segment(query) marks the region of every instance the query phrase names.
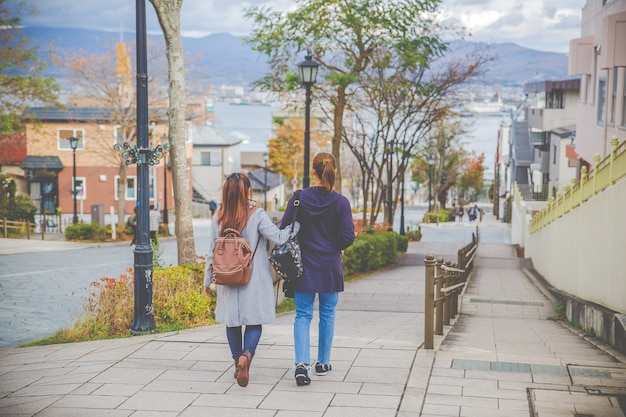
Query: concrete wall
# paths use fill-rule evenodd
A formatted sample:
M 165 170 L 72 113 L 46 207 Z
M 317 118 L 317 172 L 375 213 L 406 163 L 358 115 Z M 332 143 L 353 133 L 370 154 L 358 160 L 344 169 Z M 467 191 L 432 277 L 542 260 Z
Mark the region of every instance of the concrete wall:
M 585 300 L 596 303 L 618 312 L 626 314 L 626 179 L 622 181 L 595 196 L 537 233 L 525 237 L 525 257 L 531 258 L 535 269 L 539 273 L 555 288 Z M 526 226 L 524 234 L 528 235 Z
M 532 210 L 531 201 L 513 205 L 512 236 L 517 236 L 517 243 L 524 248 L 517 253 L 532 260 L 533 267 L 551 286 L 550 291 L 560 300 L 568 320 L 590 331 L 598 338 L 626 354 L 626 178 L 620 181 L 532 235 L 528 233 Z

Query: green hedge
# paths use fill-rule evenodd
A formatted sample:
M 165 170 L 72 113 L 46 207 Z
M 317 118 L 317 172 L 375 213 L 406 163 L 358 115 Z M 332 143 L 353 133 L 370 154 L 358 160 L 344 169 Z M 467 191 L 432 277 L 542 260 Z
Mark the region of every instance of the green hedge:
M 367 234 L 359 235 L 353 244 L 344 251 L 343 258 L 343 267 L 345 276 L 349 276 L 359 272 L 365 272 L 375 270 L 381 267 L 395 262 L 398 252 L 406 252 L 408 245 L 408 238 L 405 236 L 401 236 L 394 232 L 383 232 L 381 233 Z
M 68 240 L 79 240 L 96 241 L 101 242 L 105 241 L 110 237 L 107 234 L 106 229 L 99 226 L 96 224 L 78 223 L 68 225 L 65 231 L 65 238 Z
M 440 208 L 438 212 L 426 212 L 424 216 L 424 223 L 437 223 L 437 217 L 439 223 L 445 222 L 454 221 L 454 219 L 452 219 L 450 210 Z

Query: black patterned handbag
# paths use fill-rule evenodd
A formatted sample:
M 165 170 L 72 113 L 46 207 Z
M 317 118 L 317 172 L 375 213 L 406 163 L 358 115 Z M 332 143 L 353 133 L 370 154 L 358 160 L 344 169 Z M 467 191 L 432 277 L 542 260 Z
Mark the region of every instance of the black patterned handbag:
M 292 226 L 292 230 L 288 241 L 283 244 L 274 247 L 270 255 L 270 262 L 278 275 L 287 284 L 293 288 L 293 284 L 303 275 L 303 267 L 300 247 L 294 226 L 300 201 L 299 199 L 300 189 L 295 192 L 295 198 L 293 202 L 295 208 L 291 222 Z

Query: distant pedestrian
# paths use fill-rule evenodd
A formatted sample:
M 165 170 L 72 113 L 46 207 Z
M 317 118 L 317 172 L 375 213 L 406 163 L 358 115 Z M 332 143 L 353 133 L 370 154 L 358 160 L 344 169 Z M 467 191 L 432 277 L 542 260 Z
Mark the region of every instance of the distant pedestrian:
M 217 208 L 217 204 L 216 203 L 212 198 L 209 203 L 209 207 L 211 212 L 211 218 L 213 217 Z
M 131 231 L 132 235 L 132 239 L 130 245 L 131 246 L 136 244 L 137 219 L 137 205 L 136 207 L 135 205 L 133 214 L 131 215 L 127 221 L 127 224 Z
M 462 205 L 459 207 L 458 214 L 459 218 L 459 222 L 462 222 L 463 220 L 464 213 L 464 209 Z
M 149 219 L 150 235 L 152 243 L 156 243 L 159 227 L 160 219 L 160 215 L 159 211 L 155 207 L 153 203 L 150 206 Z
M 455 204 L 453 203 L 450 215 L 452 221 L 454 222 L 456 221 L 457 211 Z

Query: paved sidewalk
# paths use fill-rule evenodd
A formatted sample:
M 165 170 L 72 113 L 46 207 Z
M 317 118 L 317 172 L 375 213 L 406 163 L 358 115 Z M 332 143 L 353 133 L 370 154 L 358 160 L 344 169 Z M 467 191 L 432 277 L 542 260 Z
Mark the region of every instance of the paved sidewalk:
M 298 388 L 293 377 L 292 313 L 280 315 L 275 324 L 264 326 L 263 336 L 251 368 L 250 383 L 246 389 L 237 386 L 223 326 L 219 325 L 166 334 L 139 336 L 126 339 L 0 350 L 0 416 L 80 416 L 187 417 L 200 416 L 305 417 L 532 416 L 542 417 L 571 416 L 623 417 L 618 396 L 626 393 L 626 367 L 623 357 L 607 349 L 602 350 L 553 319 L 554 305 L 521 268 L 510 244 L 493 242 L 505 235 L 506 226 L 488 217 L 479 227 L 486 242 L 480 244 L 474 272 L 463 298 L 461 315 L 443 337 L 437 336 L 435 350 L 423 350 L 424 258 L 429 251 L 447 259 L 456 259 L 456 250 L 468 242 L 464 239 L 477 228 L 473 223 L 423 227 L 424 241 L 411 243 L 397 265 L 349 283 L 340 298 L 332 357 L 333 371 L 323 378 L 312 375 L 312 385 Z M 439 241 L 429 241 L 429 236 L 440 233 L 450 237 Z M 312 342 L 316 342 L 316 318 L 312 326 Z

